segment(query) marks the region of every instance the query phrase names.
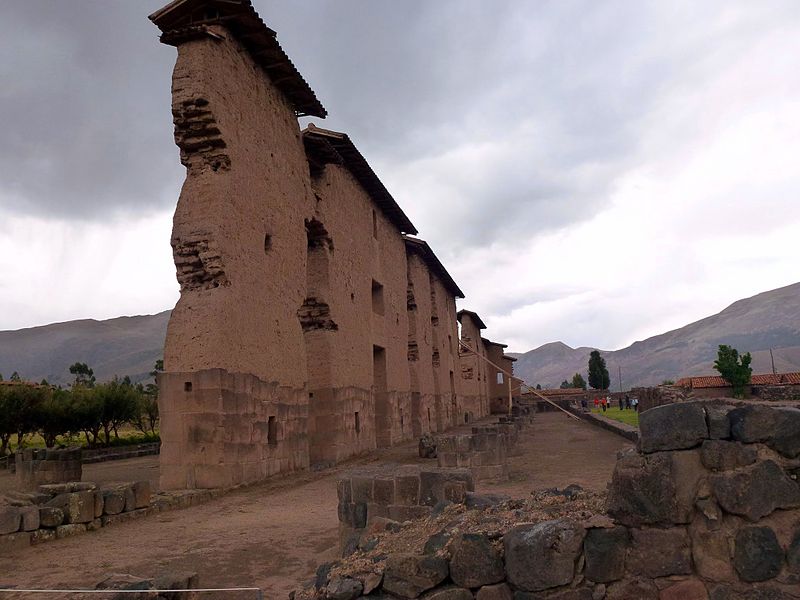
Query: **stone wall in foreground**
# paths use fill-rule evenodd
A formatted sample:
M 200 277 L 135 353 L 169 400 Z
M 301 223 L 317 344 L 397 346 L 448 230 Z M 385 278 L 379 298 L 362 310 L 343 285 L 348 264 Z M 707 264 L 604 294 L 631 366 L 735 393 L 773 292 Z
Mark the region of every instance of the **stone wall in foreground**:
M 383 594 L 406 599 L 458 600 L 788 600 L 800 598 L 800 410 L 753 405 L 738 407 L 689 402 L 659 406 L 641 415 L 640 450 L 620 455 L 609 490 L 607 513 L 510 524 L 500 532 L 487 532 L 497 520 L 490 515 L 473 518 L 474 527 L 446 545 L 421 552 L 394 552 L 384 559 L 378 570 L 365 577 L 341 569 L 317 586 L 316 597 L 339 600 L 352 600 L 369 592 L 371 598 Z

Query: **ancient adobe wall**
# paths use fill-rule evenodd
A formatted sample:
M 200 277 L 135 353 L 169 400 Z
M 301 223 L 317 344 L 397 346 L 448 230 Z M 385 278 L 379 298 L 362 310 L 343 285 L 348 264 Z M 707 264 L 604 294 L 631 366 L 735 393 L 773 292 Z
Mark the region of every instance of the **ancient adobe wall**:
M 313 181 L 317 198 L 314 216 L 328 232 L 333 248 L 329 262 L 326 300 L 330 307 L 330 317 L 337 327 L 330 335 L 331 345 L 329 353 L 330 370 L 321 377 L 312 377 L 312 439 L 318 439 L 320 444 L 312 443 L 313 448 L 329 445 L 336 434 L 337 413 L 346 420 L 353 420 L 355 412 L 360 409 L 366 412 L 364 421 L 374 421 L 374 432 L 367 432 L 363 442 L 355 434 L 355 427 L 339 437 L 341 446 L 329 458 L 334 461 L 368 447 L 385 447 L 412 437 L 410 387 L 407 359 L 408 320 L 406 302 L 407 282 L 405 245 L 399 231 L 374 204 L 369 196 L 347 169 L 337 165 L 327 165 L 321 175 Z M 329 388 L 339 395 L 339 402 L 318 402 L 317 390 Z M 370 415 L 370 406 L 365 403 L 371 390 L 375 415 Z
M 508 376 L 491 365 L 487 365 L 487 375 L 489 390 L 489 409 L 491 414 L 507 414 L 509 411 L 509 385 Z M 513 373 L 513 362 L 504 356 L 504 348 L 501 344 L 486 344 L 487 356 L 488 360 L 502 368 L 506 372 Z M 512 382 L 512 393 L 513 391 L 513 380 Z
M 480 357 L 486 357 L 486 349 L 481 339 L 480 330 L 470 315 L 466 313 L 461 320 L 461 341 L 480 356 L 476 355 L 471 352 L 462 349 L 459 356 L 463 395 L 463 404 L 460 408 L 461 416 L 461 422 L 466 423 L 489 414 L 489 388 L 487 378 L 487 365 Z
M 437 431 L 442 431 L 463 422 L 463 411 L 461 407 L 463 393 L 460 369 L 458 343 L 458 323 L 456 315 L 456 300 L 444 284 L 434 275 L 430 275 L 432 336 L 434 351 L 433 362 L 436 392 L 437 422 L 441 415 L 441 424 L 437 423 Z
M 412 433 L 416 438 L 428 432 L 441 430 L 448 421 L 448 415 L 443 413 L 441 378 L 438 372 L 441 368 L 441 349 L 438 343 L 438 322 L 435 327 L 432 322 L 435 296 L 431 286 L 433 279 L 427 265 L 418 253 L 409 250 L 407 254 L 407 312 L 409 328 L 408 333 L 408 363 L 410 378 L 411 400 L 411 419 Z
M 268 403 L 285 408 L 302 421 L 307 404 L 305 351 L 297 312 L 305 297 L 306 241 L 304 218 L 311 210 L 312 197 L 305 155 L 294 110 L 235 39 L 221 26 L 208 26 L 220 39 L 205 37 L 180 44 L 173 79 L 173 112 L 176 139 L 187 174 L 174 217 L 172 243 L 181 295 L 169 322 L 164 355 L 166 373 L 162 376 L 165 392 L 161 395 L 162 443 L 162 488 L 229 485 L 251 480 L 240 468 L 229 473 L 228 465 L 243 464 L 230 445 L 248 443 L 247 432 L 268 428 L 272 409 L 239 410 L 229 403 L 218 410 L 203 402 L 199 411 L 195 399 L 185 396 L 184 385 L 211 368 L 244 375 L 248 382 L 244 387 L 269 387 Z M 245 432 L 217 429 L 245 415 L 255 420 Z M 197 459 L 210 455 L 227 458 L 212 465 Z M 227 390 L 204 387 L 203 394 L 221 396 Z M 267 472 L 270 459 L 264 459 L 256 471 Z M 304 463 L 281 458 L 278 464 Z

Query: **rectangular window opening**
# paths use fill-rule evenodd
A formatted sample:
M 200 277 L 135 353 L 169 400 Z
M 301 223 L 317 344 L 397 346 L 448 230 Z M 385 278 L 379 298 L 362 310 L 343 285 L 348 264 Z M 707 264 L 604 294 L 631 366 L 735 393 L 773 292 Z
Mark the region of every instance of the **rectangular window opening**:
M 385 311 L 384 304 L 384 292 L 383 285 L 372 279 L 372 305 L 373 313 L 383 316 Z
M 356 434 L 359 434 L 361 430 L 360 425 L 360 417 L 359 412 L 355 412 L 354 414 L 355 428 Z
M 268 416 L 268 445 L 273 446 L 277 446 L 277 422 L 275 416 Z
M 373 237 L 374 239 L 378 239 L 378 223 L 377 214 L 375 210 L 373 208 L 372 213 L 372 217 Z
M 497 384 L 503 384 L 504 382 L 504 375 L 502 372 L 498 372 L 497 375 Z
M 184 387 L 184 391 L 189 392 L 193 391 L 192 390 L 192 382 L 185 382 Z

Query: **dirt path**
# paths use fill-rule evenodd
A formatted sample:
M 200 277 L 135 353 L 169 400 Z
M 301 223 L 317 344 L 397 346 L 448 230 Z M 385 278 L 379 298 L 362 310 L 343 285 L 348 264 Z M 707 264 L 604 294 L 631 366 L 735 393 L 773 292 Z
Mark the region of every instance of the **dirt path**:
M 111 527 L 84 536 L 59 540 L 24 550 L 13 557 L 0 557 L 0 584 L 44 588 L 91 587 L 107 573 L 116 572 L 153 576 L 172 571 L 198 571 L 202 586 L 255 586 L 264 589 L 265 598 L 282 598 L 312 576 L 317 565 L 337 556 L 336 476 L 354 465 L 381 462 L 421 462 L 416 455 L 416 444 L 410 443 L 355 460 L 323 473 L 299 473 L 259 486 L 234 492 L 206 504 Z M 623 438 L 555 413 L 543 413 L 520 441 L 518 454 L 511 458 L 511 482 L 481 484 L 479 489 L 523 496 L 540 487 L 562 487 L 574 483 L 601 490 L 611 476 L 616 451 L 628 444 Z M 150 475 L 153 461 L 149 456 L 121 467 Z M 112 463 L 104 463 L 96 475 L 109 475 Z

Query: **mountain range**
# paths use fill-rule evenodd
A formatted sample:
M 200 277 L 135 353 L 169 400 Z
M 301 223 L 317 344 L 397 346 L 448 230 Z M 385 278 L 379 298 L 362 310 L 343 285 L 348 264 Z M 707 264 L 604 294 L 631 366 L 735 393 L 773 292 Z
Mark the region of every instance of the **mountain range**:
M 771 372 L 770 348 L 772 349 L 777 372 L 800 371 L 800 282 L 735 302 L 719 313 L 678 329 L 637 342 L 626 348 L 614 351 L 601 351 L 609 368 L 613 389 L 619 389 L 619 374 L 621 369 L 623 388 L 657 384 L 667 379 L 714 373 L 713 364 L 719 344 L 728 344 L 753 355 L 754 372 Z M 7 378 L 16 370 L 23 379 L 34 381 L 45 379 L 52 383 L 65 384 L 73 380 L 67 368 L 75 362 L 85 362 L 92 367 L 98 380 L 107 380 L 116 375 L 128 375 L 135 381 L 147 380 L 156 360 L 161 358 L 170 310 L 153 315 L 122 317 L 101 321 L 85 319 L 11 331 L 0 331 L 0 373 Z M 586 375 L 590 347 L 572 348 L 561 342 L 552 342 L 522 354 L 516 354 L 515 373 L 531 385 L 540 384 L 543 388 L 556 387 L 577 372 Z
M 621 370 L 623 389 L 658 384 L 666 380 L 675 380 L 680 377 L 718 374 L 712 369 L 719 345 L 726 344 L 737 348 L 740 353 L 749 352 L 753 355 L 753 373 L 772 373 L 771 348 L 777 372 L 800 371 L 800 282 L 791 285 L 737 301 L 719 313 L 672 331 L 643 340 L 616 351 L 601 351 L 610 372 L 613 389 L 620 389 L 619 376 Z M 558 387 L 563 380 L 571 380 L 574 373 L 581 373 L 586 379 L 589 353 L 596 348 L 584 347 L 572 348 L 561 342 L 552 342 L 522 354 L 511 354 L 518 359 L 514 367 L 515 373 L 531 385 L 540 384 L 544 389 Z

